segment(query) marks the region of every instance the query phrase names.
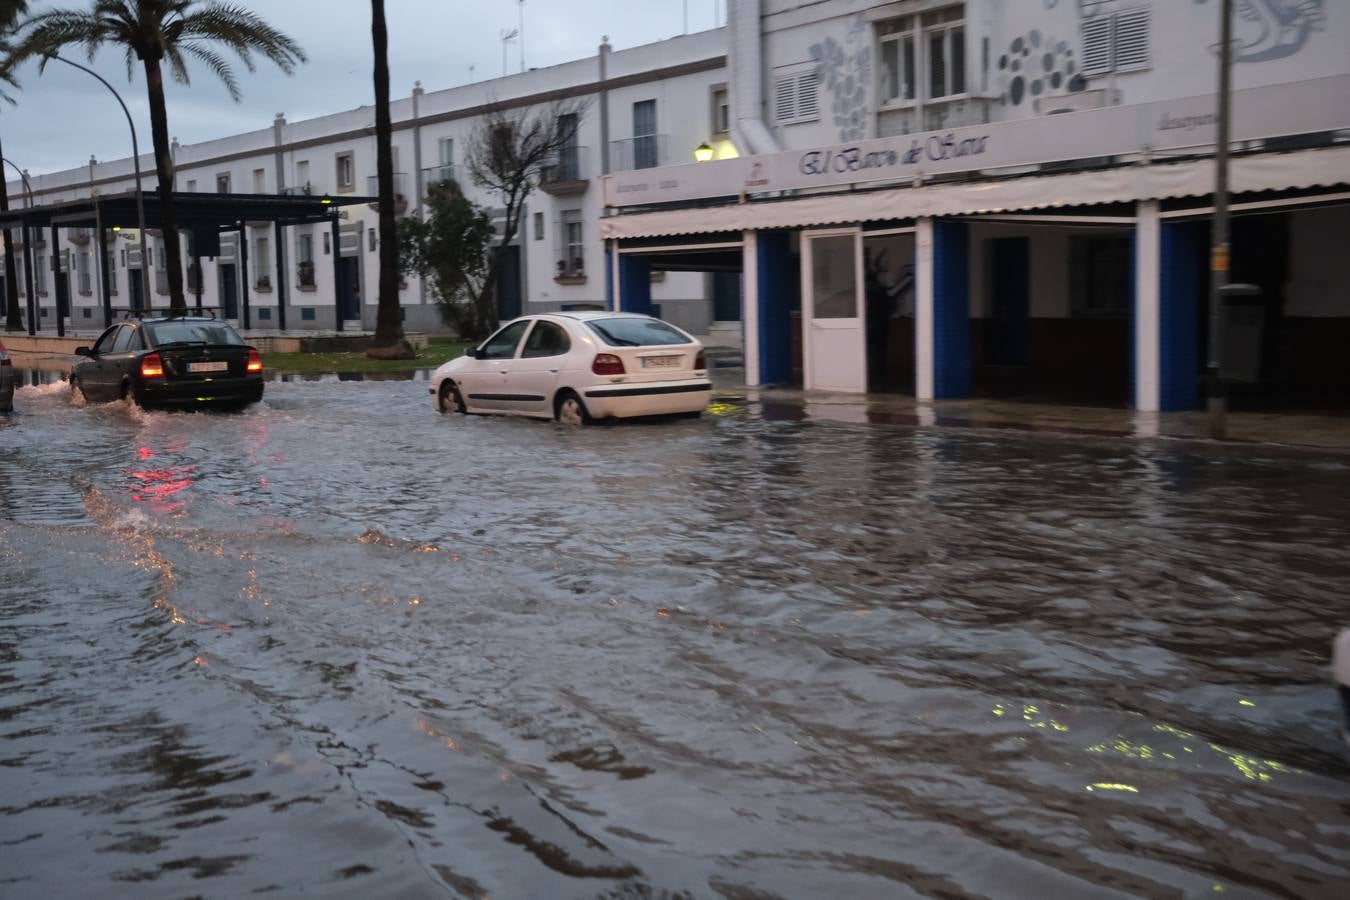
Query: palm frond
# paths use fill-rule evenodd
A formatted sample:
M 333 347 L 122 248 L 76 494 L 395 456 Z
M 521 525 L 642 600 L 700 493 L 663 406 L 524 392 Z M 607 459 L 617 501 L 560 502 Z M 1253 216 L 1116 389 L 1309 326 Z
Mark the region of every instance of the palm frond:
M 242 97 L 234 72 L 225 58 L 204 45 L 193 42 L 180 44 L 181 50 L 190 56 L 194 57 L 211 69 L 226 86 L 232 98 L 238 102 Z

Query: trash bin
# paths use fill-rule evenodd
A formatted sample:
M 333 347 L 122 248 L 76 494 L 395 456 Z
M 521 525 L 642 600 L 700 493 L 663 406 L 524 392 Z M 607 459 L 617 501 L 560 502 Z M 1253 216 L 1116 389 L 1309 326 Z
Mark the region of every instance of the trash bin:
M 1223 308 L 1221 338 L 1221 373 L 1223 380 L 1236 383 L 1254 383 L 1258 381 L 1262 365 L 1262 353 L 1266 320 L 1266 311 L 1259 286 L 1246 284 L 1232 284 L 1219 289 Z

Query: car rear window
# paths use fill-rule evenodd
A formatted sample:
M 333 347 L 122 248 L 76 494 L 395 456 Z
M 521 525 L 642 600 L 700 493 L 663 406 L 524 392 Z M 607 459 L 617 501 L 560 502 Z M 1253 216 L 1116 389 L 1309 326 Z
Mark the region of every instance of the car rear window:
M 156 346 L 179 342 L 236 345 L 243 345 L 243 340 L 227 323 L 210 321 L 175 321 L 147 325 Z
M 669 325 L 657 319 L 616 317 L 617 318 L 594 319 L 586 321 L 586 325 L 607 344 L 614 347 L 647 346 L 692 343 L 689 338 Z

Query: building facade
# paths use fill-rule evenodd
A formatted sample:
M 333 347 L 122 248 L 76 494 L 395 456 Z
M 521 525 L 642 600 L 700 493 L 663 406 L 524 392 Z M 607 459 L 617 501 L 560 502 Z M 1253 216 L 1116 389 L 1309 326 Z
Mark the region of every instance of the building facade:
M 635 311 L 661 305 L 649 288 L 653 272 L 703 270 L 743 272 L 747 381 L 838 391 L 899 391 L 925 400 L 987 395 L 1079 400 L 1151 411 L 1197 407 L 1210 330 L 1210 224 L 1214 195 L 1219 24 L 1219 0 L 823 0 L 737 0 L 729 9 L 730 132 L 738 158 L 606 176 L 604 187 L 612 304 Z M 1340 251 L 1350 231 L 1350 4 L 1320 0 L 1238 0 L 1234 27 L 1231 281 L 1254 285 L 1254 294 L 1228 300 L 1217 331 L 1226 375 L 1238 400 L 1265 408 L 1298 405 L 1350 407 L 1350 368 L 1342 362 L 1350 331 L 1350 260 Z
M 715 106 L 726 94 L 725 28 L 615 51 L 606 40 L 592 58 L 440 91 L 425 91 L 419 83 L 410 96 L 393 101 L 395 190 L 399 215 L 419 213 L 429 183 L 455 179 L 470 199 L 500 216 L 499 201 L 474 184 L 467 171 L 465 153 L 489 106 L 541 111 L 560 98 L 583 102 L 574 144 L 541 172 L 540 187 L 531 194 L 509 254 L 498 299 L 501 318 L 558 308 L 603 308 L 606 301 L 599 178 L 612 171 L 670 165 L 713 138 Z M 225 232 L 218 256 L 202 256 L 200 277 L 188 266 L 189 307 L 200 301 L 245 328 L 277 328 L 278 281 L 286 278 L 287 329 L 374 328 L 378 279 L 378 216 L 372 204 L 345 207 L 337 242 L 326 225 L 287 227 L 280 240 L 271 223 L 243 223 L 239 232 Z M 375 195 L 376 150 L 373 106 L 291 123 L 280 113 L 269 127 L 204 143 L 174 146 L 176 190 L 195 193 L 328 195 L 341 200 Z M 48 234 L 34 240 L 33 272 L 43 328 L 52 328 L 59 311 L 74 330 L 103 326 L 103 279 L 96 241 L 87 229 L 65 229 L 56 248 Z M 165 309 L 169 303 L 161 236 L 123 228 L 112 241 L 107 284 L 115 309 Z M 133 165 L 129 158 L 9 183 L 13 204 L 48 204 L 134 190 Z M 653 297 L 687 325 L 706 334 L 713 279 L 702 274 L 673 274 L 652 285 Z M 428 286 L 414 276 L 404 279 L 399 296 L 408 330 L 444 330 Z M 141 159 L 145 190 L 155 189 L 153 159 Z M 152 268 L 150 298 L 143 296 L 140 266 Z M 184 236 L 185 261 L 193 250 Z

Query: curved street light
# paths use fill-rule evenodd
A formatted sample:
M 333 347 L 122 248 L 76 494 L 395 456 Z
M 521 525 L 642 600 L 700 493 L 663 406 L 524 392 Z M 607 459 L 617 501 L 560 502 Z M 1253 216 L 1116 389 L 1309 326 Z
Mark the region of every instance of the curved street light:
M 37 299 L 34 291 L 31 242 L 32 238 L 32 228 L 25 222 L 21 229 L 24 246 L 24 268 L 26 279 L 27 313 L 28 320 L 27 331 L 30 336 L 36 335 L 37 320 L 39 316 Z M 25 208 L 31 209 L 33 205 L 33 189 L 27 172 L 6 157 L 0 157 L 0 171 L 6 163 L 17 172 L 25 188 Z M 6 258 L 6 265 L 10 265 L 10 260 Z M 4 178 L 1 170 L 0 172 L 0 178 Z
M 141 267 L 143 299 L 146 304 L 150 304 L 151 292 L 147 249 L 148 237 L 146 233 L 144 199 L 142 185 L 142 177 L 139 162 L 139 151 L 137 134 L 134 122 L 125 103 L 112 85 L 92 69 L 55 54 L 44 55 L 44 61 L 57 60 L 89 74 L 105 86 L 113 95 L 123 110 L 130 128 L 133 148 L 133 160 L 138 223 L 138 227 L 141 233 L 141 248 L 142 258 Z

